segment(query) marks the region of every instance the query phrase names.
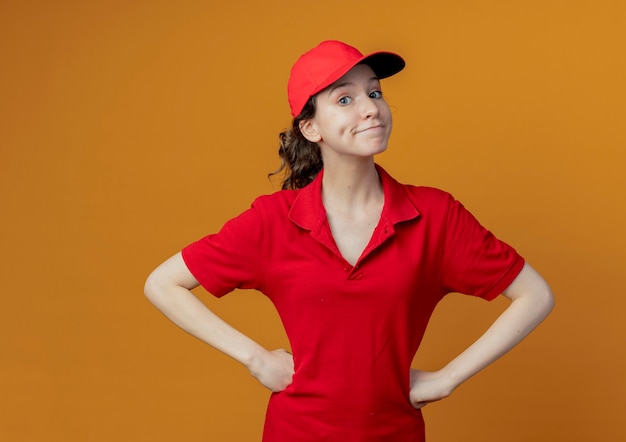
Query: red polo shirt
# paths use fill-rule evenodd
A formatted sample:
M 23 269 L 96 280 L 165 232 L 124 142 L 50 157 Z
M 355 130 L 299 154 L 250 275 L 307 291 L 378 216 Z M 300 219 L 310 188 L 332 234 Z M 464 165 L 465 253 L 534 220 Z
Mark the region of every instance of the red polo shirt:
M 206 290 L 219 297 L 237 288 L 259 290 L 272 300 L 283 322 L 292 347 L 295 366 L 294 382 L 283 392 L 272 394 L 268 406 L 263 440 L 267 442 L 335 441 L 340 442 L 415 442 L 425 440 L 422 414 L 409 403 L 409 369 L 431 314 L 438 301 L 448 292 L 459 292 L 491 300 L 504 291 L 522 269 L 524 261 L 510 246 L 498 240 L 450 195 L 437 189 L 399 184 L 379 166 L 385 201 L 380 220 L 367 247 L 354 267 L 341 256 L 332 236 L 321 200 L 321 174 L 304 189 L 283 191 L 258 198 L 249 210 L 226 223 L 219 233 L 201 239 L 183 249 L 183 257 L 190 270 Z

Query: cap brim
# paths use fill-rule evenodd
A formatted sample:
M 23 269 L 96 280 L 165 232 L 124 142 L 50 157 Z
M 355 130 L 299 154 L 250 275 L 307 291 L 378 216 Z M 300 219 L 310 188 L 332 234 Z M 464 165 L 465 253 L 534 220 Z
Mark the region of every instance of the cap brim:
M 375 52 L 364 57 L 358 64 L 366 64 L 370 66 L 379 79 L 390 77 L 401 71 L 405 66 L 405 62 L 403 58 L 397 54 L 390 52 Z

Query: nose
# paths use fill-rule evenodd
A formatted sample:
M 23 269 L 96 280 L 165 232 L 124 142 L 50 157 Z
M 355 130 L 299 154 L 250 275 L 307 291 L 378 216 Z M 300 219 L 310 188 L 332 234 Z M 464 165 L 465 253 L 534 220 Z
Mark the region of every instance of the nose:
M 379 109 L 376 101 L 368 96 L 369 97 L 364 97 L 361 112 L 363 118 L 368 119 L 372 118 L 377 116 L 379 112 Z

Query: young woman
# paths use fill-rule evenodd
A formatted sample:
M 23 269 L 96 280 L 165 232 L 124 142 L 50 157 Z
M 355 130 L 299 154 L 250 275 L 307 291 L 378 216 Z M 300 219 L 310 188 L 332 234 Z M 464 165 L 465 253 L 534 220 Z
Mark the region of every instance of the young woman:
M 291 129 L 281 134 L 280 154 L 285 172 L 283 190 L 257 199 L 250 209 L 226 223 L 219 233 L 200 239 L 160 265 L 147 279 L 145 292 L 150 301 L 178 326 L 245 365 L 257 380 L 272 392 L 267 412 L 263 441 L 324 441 L 424 441 L 424 426 L 420 408 L 448 396 L 461 384 L 516 345 L 542 321 L 553 307 L 553 297 L 546 282 L 513 248 L 491 235 L 463 206 L 443 190 L 399 184 L 372 159 L 386 149 L 392 126 L 391 112 L 381 93 L 380 79 L 396 74 L 405 66 L 401 56 L 384 51 L 364 56 L 357 49 L 337 41 L 325 41 L 300 57 L 292 69 L 287 92 L 294 120 Z M 432 312 L 439 300 L 449 292 L 459 292 L 490 300 L 502 294 L 512 302 L 484 335 L 440 370 L 431 373 L 410 368 Z M 237 288 L 259 290 L 273 301 L 285 327 L 294 355 L 284 350 L 268 350 L 222 321 L 189 291 L 200 284 L 218 298 Z

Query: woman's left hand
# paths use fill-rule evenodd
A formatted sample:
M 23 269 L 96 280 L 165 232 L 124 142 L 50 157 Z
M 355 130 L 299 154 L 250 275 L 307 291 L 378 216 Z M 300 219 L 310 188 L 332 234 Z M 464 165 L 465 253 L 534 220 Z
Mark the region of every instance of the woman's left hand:
M 454 389 L 449 380 L 440 371 L 431 372 L 414 369 L 410 369 L 410 398 L 411 404 L 414 408 L 419 409 L 432 402 L 436 402 L 449 396 Z

